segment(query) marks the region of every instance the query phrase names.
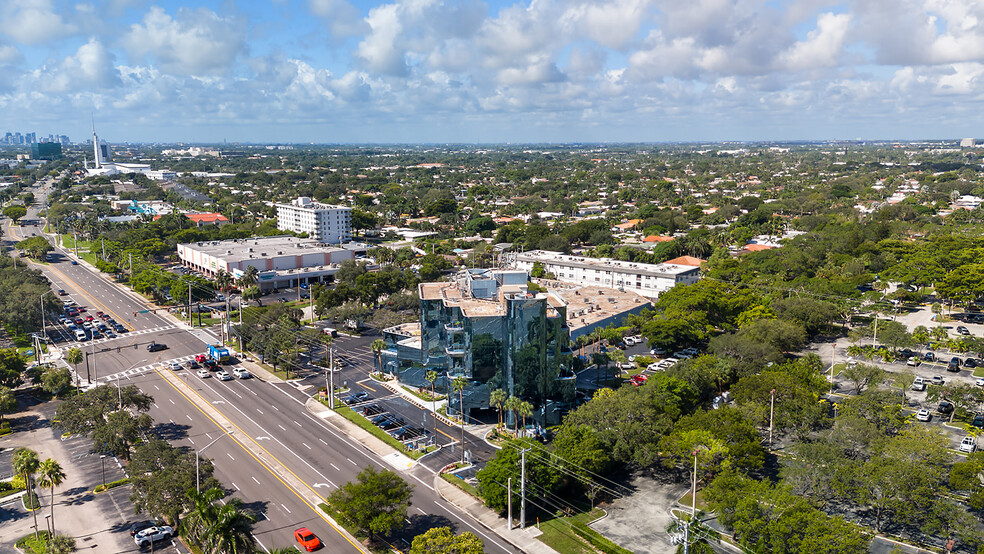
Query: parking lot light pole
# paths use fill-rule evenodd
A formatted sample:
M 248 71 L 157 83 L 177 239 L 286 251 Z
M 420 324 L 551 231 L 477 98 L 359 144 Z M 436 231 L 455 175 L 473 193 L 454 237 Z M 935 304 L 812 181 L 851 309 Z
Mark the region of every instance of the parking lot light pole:
M 201 449 L 196 450 L 196 491 L 200 493 L 200 454 L 206 449 L 220 439 L 229 434 L 228 431 L 220 436 L 213 440 Z

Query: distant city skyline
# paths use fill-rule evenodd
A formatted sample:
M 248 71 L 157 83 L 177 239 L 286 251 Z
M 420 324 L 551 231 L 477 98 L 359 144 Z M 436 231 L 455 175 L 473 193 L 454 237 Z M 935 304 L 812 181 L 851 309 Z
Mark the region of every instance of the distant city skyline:
M 0 108 L 10 129 L 51 128 L 82 141 L 89 134 L 90 114 L 107 142 L 266 143 L 471 143 L 724 141 L 858 139 L 954 139 L 984 135 L 980 105 L 984 83 L 984 4 L 951 0 L 604 0 L 395 0 L 391 2 L 350 0 L 198 1 L 93 0 L 84 4 L 65 0 L 0 1 Z

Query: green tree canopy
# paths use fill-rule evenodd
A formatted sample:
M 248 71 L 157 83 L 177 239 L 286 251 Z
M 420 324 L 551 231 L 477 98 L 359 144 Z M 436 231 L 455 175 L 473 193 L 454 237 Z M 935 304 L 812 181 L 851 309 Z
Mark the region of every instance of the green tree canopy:
M 356 482 L 349 482 L 330 494 L 327 499 L 329 503 L 346 521 L 365 533 L 383 535 L 387 535 L 404 525 L 411 495 L 414 487 L 407 483 L 394 472 L 387 470 L 379 471 L 372 466 L 368 466 L 359 473 Z

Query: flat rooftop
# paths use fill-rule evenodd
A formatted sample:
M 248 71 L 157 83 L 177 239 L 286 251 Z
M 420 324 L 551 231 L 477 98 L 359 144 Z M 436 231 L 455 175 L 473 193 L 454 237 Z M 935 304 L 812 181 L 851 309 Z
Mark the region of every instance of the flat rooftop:
M 334 246 L 328 246 L 314 240 L 281 235 L 280 236 L 201 242 L 181 244 L 180 246 L 197 251 L 210 256 L 226 260 L 238 260 L 268 258 L 290 255 L 342 252 L 348 250 Z
M 594 269 L 617 270 L 623 272 L 641 275 L 649 275 L 658 277 L 673 278 L 680 274 L 698 270 L 696 267 L 676 264 L 650 264 L 617 260 L 609 258 L 595 258 L 580 256 L 567 255 L 559 252 L 538 250 L 516 254 L 516 259 L 528 262 L 542 262 L 562 264 L 569 267 L 577 267 L 587 269 Z
M 572 332 L 578 329 L 638 308 L 650 306 L 649 299 L 633 292 L 592 285 L 588 286 L 574 285 L 554 280 L 536 279 L 536 283 L 546 288 L 551 299 L 551 305 L 567 305 L 567 323 Z

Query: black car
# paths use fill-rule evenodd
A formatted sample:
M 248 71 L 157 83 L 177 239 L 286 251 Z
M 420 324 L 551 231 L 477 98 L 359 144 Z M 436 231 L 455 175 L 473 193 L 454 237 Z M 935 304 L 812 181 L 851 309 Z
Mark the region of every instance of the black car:
M 115 332 L 120 333 L 127 333 L 128 331 L 125 327 L 119 324 L 118 324 L 114 326 L 114 328 Z
M 964 363 L 964 367 L 971 369 L 978 367 L 977 361 L 975 359 L 971 358 L 967 358 Z
M 956 357 L 952 357 L 948 364 L 947 371 L 952 372 L 959 372 L 960 368 L 961 362 L 960 358 Z
M 154 352 L 166 350 L 168 348 L 165 344 L 153 342 L 146 347 L 149 352 Z
M 63 296 L 67 295 L 67 292 L 65 290 L 61 289 L 60 288 L 57 292 L 57 293 L 59 296 Z
M 190 369 L 196 369 L 200 368 L 200 365 L 194 360 L 188 360 L 186 363 L 187 368 Z
M 368 393 L 361 391 L 346 396 L 342 398 L 343 402 L 349 405 L 367 401 L 371 399 Z
M 139 532 L 150 527 L 154 527 L 158 523 L 148 520 L 143 521 L 139 521 L 130 525 L 129 530 L 131 537 L 135 535 Z
M 984 415 L 980 414 L 976 414 L 971 424 L 973 426 L 979 428 L 984 428 Z
M 388 431 L 402 426 L 406 424 L 405 420 L 403 418 L 396 416 L 391 416 L 387 421 L 380 425 L 377 425 L 382 429 Z
M 389 414 L 384 413 L 371 418 L 370 421 L 372 424 L 378 426 L 386 421 L 390 418 Z
M 382 407 L 377 404 L 373 403 L 374 404 L 369 404 L 363 407 L 359 410 L 366 417 L 378 415 L 386 412 Z
M 947 415 L 954 411 L 954 405 L 947 401 L 941 401 L 937 409 L 940 414 Z
M 407 426 L 390 433 L 394 438 L 401 441 L 411 440 L 426 434 L 426 430 L 416 427 Z
M 205 368 L 210 371 L 216 371 L 218 368 L 218 363 L 211 359 L 207 359 L 202 363 Z

